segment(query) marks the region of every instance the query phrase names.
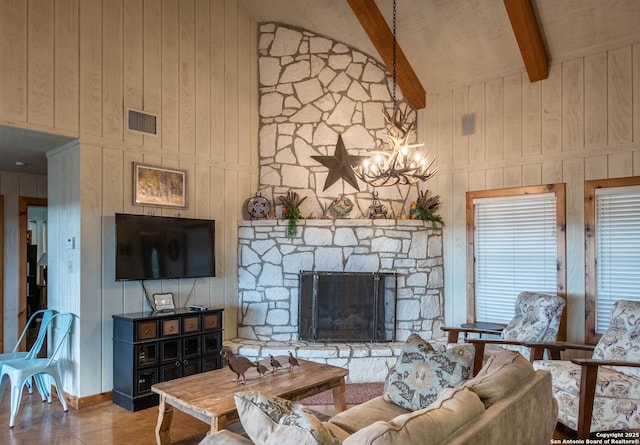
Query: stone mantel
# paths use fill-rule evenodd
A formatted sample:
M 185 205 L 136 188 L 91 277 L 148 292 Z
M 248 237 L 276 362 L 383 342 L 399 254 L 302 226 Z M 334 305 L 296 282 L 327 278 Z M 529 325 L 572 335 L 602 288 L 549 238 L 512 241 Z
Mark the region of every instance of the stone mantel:
M 261 341 L 298 341 L 298 273 L 302 270 L 364 272 L 394 272 L 398 274 L 396 340 L 403 342 L 413 331 L 428 339 L 440 336 L 444 319 L 443 288 L 442 229 L 438 223 L 400 219 L 309 219 L 298 221 L 298 233 L 292 240 L 286 237 L 287 220 L 258 220 L 238 222 L 238 258 L 239 338 Z

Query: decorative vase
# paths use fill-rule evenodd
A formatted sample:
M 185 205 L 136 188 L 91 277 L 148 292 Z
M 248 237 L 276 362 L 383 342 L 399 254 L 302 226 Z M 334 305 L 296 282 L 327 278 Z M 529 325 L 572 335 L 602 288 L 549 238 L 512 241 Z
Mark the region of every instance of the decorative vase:
M 331 207 L 339 219 L 347 218 L 348 214 L 350 213 L 354 206 L 353 202 L 342 194 L 332 202 Z

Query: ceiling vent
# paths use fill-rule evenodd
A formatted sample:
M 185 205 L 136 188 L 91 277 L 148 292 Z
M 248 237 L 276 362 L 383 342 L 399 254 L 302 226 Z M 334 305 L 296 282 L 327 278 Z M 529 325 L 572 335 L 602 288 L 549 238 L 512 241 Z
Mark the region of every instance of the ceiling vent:
M 149 134 L 157 135 L 157 116 L 152 114 L 142 112 L 137 110 L 129 109 L 128 112 L 128 129 Z

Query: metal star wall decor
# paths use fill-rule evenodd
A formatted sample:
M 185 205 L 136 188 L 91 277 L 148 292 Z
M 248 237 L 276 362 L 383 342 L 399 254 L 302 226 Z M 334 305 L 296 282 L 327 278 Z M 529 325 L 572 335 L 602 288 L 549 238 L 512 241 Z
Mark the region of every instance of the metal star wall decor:
M 341 134 L 339 134 L 335 151 L 333 156 L 310 156 L 329 169 L 323 190 L 324 191 L 340 179 L 344 180 L 358 191 L 359 191 L 357 180 L 352 167 L 361 164 L 367 157 L 349 155 L 344 145 Z

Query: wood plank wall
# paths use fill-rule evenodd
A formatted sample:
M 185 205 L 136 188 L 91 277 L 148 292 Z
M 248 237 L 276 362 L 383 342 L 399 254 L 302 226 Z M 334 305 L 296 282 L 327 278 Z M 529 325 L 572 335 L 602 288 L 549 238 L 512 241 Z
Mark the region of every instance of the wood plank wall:
M 79 144 L 67 146 L 49 157 L 50 252 L 60 260 L 49 268 L 52 286 L 49 293 L 52 308 L 75 311 L 81 318 L 74 331 L 71 375 L 65 383 L 65 391 L 81 397 L 111 390 L 112 356 L 112 314 L 144 310 L 145 306 L 140 284 L 114 282 L 114 216 L 115 212 L 177 215 L 175 210 L 132 206 L 132 162 L 138 162 L 187 170 L 187 209 L 179 212 L 180 216 L 216 219 L 217 278 L 184 280 L 149 282 L 150 291 L 174 291 L 181 307 L 191 293 L 190 303 L 225 308 L 225 337 L 235 337 L 237 306 L 237 219 L 242 217 L 242 203 L 257 190 L 257 39 L 255 22 L 232 0 L 0 0 L 0 124 L 8 125 L 76 137 Z M 127 110 L 131 108 L 157 115 L 159 135 L 143 135 L 126 129 Z M 76 250 L 66 249 L 66 238 L 76 238 Z
M 570 341 L 584 341 L 584 220 L 583 197 L 585 180 L 640 175 L 640 43 L 553 64 L 547 80 L 530 83 L 525 72 L 474 84 L 468 87 L 432 95 L 427 108 L 419 113 L 420 138 L 437 154 L 440 171 L 436 179 L 424 185 L 442 197 L 445 226 L 445 317 L 448 324 L 458 324 L 466 320 L 466 264 L 465 191 L 564 182 L 567 188 L 567 259 L 568 335 Z M 475 114 L 475 133 L 462 137 L 461 125 L 462 116 L 468 113 Z

